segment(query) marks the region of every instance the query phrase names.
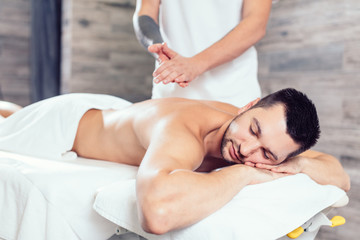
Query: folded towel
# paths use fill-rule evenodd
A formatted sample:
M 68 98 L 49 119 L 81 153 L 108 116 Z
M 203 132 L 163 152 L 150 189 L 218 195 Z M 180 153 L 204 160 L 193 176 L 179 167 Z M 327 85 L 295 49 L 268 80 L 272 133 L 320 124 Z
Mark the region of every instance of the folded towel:
M 93 207 L 102 216 L 122 227 L 138 234 L 148 239 L 161 240 L 213 240 L 224 239 L 231 240 L 246 239 L 257 240 L 276 239 L 285 235 L 301 225 L 322 210 L 333 204 L 344 196 L 345 192 L 337 187 L 328 185 L 324 186 L 318 184 L 312 180 L 305 174 L 298 174 L 296 175 L 284 177 L 273 181 L 260 184 L 247 186 L 241 191 L 226 205 L 211 215 L 199 222 L 189 227 L 159 236 L 146 233 L 141 229 L 137 215 L 135 185 L 135 180 L 122 181 L 102 188 L 97 195 Z
M 0 123 L 0 150 L 23 154 L 31 156 L 52 159 L 61 159 L 63 154 L 72 149 L 79 122 L 82 116 L 90 109 L 121 109 L 130 105 L 131 103 L 123 99 L 107 95 L 95 94 L 78 93 L 76 94 L 67 94 L 47 99 L 28 106 L 10 116 Z M 76 155 L 72 157 L 75 159 Z

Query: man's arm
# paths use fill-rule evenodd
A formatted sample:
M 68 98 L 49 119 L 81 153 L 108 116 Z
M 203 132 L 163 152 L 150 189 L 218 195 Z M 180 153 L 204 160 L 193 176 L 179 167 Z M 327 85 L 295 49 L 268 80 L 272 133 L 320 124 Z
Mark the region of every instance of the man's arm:
M 266 28 L 271 8 L 272 0 L 245 0 L 243 3 L 243 7 L 242 20 L 236 27 L 220 40 L 208 48 L 196 55 L 189 58 L 183 57 L 170 49 L 165 49 L 165 54 L 171 58 L 171 60 L 165 62 L 155 70 L 153 75 L 155 78 L 155 82 L 161 82 L 165 83 L 174 82 L 189 82 L 191 81 L 201 74 L 217 66 L 221 65 L 234 59 L 242 54 L 262 38 L 266 32 Z
M 339 161 L 334 157 L 328 154 L 323 153 L 311 150 L 309 150 L 295 157 L 290 159 L 283 163 L 277 166 L 272 166 L 261 164 L 256 164 L 256 167 L 270 169 L 275 172 L 281 172 L 294 174 L 299 173 L 304 173 L 311 177 L 312 179 L 320 184 L 326 185 L 329 184 L 334 185 L 346 191 L 350 190 L 350 179 L 348 175 L 343 168 Z
M 203 144 L 192 134 L 186 128 L 174 130 L 174 126 L 161 128 L 163 130 L 155 134 L 140 166 L 137 177 L 137 200 L 142 226 L 145 231 L 157 234 L 162 234 L 169 231 L 185 227 L 197 222 L 220 208 L 228 202 L 246 185 L 262 182 L 269 181 L 282 176 L 282 174 L 272 173 L 271 171 L 255 169 L 244 165 L 235 165 L 221 169 L 221 170 L 208 173 L 199 173 L 192 171 L 199 166 L 204 156 Z

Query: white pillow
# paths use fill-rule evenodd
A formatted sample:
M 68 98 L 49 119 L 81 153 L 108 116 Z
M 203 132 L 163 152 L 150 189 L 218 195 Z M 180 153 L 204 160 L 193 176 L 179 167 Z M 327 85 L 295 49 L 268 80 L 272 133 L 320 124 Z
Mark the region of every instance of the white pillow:
M 94 208 L 99 214 L 111 221 L 122 227 L 138 234 L 148 239 L 163 240 L 213 240 L 224 239 L 231 240 L 246 239 L 257 240 L 276 239 L 285 235 L 301 225 L 322 210 L 333 204 L 345 195 L 344 191 L 334 186 L 328 185 L 324 186 L 316 183 L 304 174 L 296 174 L 298 175 L 289 176 L 265 183 L 247 186 L 241 191 L 226 205 L 211 215 L 196 224 L 180 230 L 173 231 L 163 235 L 155 235 L 146 233 L 141 229 L 138 218 L 136 203 L 135 180 L 120 181 L 104 188 L 99 191 L 95 199 Z

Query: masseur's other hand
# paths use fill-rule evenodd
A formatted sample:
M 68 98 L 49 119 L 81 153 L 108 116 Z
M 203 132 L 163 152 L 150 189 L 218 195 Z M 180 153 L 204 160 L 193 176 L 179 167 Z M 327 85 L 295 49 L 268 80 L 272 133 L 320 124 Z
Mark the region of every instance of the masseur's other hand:
M 162 54 L 169 57 L 170 60 L 166 61 L 162 61 L 159 67 L 154 71 L 153 75 L 155 83 L 162 83 L 166 84 L 171 83 L 178 83 L 181 87 L 185 87 L 198 76 L 203 72 L 200 69 L 199 64 L 192 57 L 188 58 L 180 55 L 174 51 L 169 48 L 166 43 L 162 45 Z
M 273 172 L 290 174 L 294 174 L 301 173 L 302 171 L 302 163 L 300 163 L 306 159 L 300 156 L 296 156 L 298 157 L 294 157 L 287 160 L 278 165 L 269 165 L 261 163 L 258 163 L 254 166 L 257 168 L 265 169 L 269 170 Z
M 165 62 L 166 61 L 170 60 L 169 56 L 166 55 L 162 50 L 162 45 L 164 44 L 158 43 L 156 44 L 151 45 L 148 47 L 148 51 L 151 53 L 155 54 L 157 56 L 157 60 L 161 63 Z

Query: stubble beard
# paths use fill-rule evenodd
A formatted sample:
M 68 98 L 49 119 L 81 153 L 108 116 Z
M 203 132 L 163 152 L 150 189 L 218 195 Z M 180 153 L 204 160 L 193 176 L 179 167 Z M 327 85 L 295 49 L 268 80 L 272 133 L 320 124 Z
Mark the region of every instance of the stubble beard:
M 222 139 L 221 144 L 221 150 L 220 148 L 221 155 L 224 160 L 229 163 L 233 164 L 235 163 L 229 160 L 224 157 L 226 151 L 225 150 L 226 146 L 228 142 L 232 142 L 231 141 L 227 136 L 228 131 L 231 124 L 232 123 L 230 123 L 226 130 L 225 131 L 225 132 Z

